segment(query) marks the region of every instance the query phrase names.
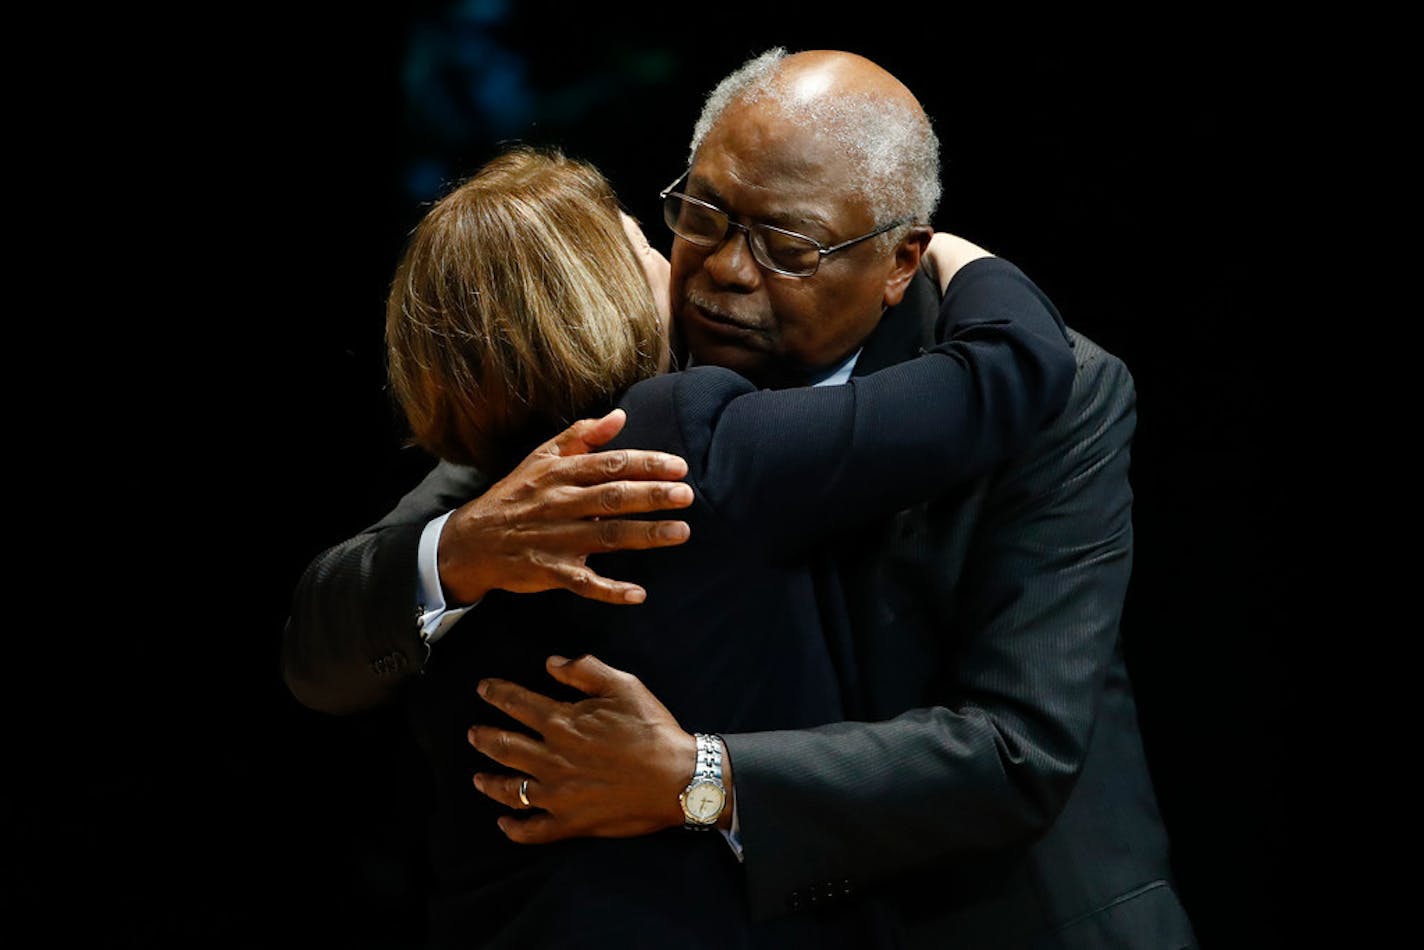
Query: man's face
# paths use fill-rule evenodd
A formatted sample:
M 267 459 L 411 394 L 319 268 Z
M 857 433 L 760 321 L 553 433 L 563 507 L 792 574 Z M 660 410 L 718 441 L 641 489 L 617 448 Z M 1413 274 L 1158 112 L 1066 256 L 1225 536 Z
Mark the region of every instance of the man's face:
M 904 287 L 894 280 L 895 254 L 880 249 L 873 238 L 823 258 L 815 275 L 808 278 L 788 277 L 763 269 L 753 258 L 744 232 L 730 227 L 726 241 L 714 248 L 701 248 L 677 237 L 673 243 L 671 297 L 674 316 L 695 362 L 726 366 L 763 385 L 795 384 L 844 360 L 860 346 L 878 322 L 886 304 L 898 302 Z M 803 233 L 827 246 L 865 234 L 885 222 L 874 221 L 865 200 L 855 193 L 851 170 L 842 152 L 819 136 L 785 120 L 773 106 L 732 105 L 703 140 L 682 191 L 725 210 L 733 221 L 746 225 L 759 222 Z

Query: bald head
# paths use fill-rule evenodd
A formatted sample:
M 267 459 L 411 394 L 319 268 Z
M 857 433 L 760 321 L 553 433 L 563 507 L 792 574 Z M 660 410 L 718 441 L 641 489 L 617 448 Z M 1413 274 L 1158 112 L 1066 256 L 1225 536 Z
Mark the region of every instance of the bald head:
M 868 59 L 852 53 L 828 50 L 812 50 L 789 55 L 780 59 L 774 75 L 778 83 L 785 88 L 787 100 L 812 102 L 818 99 L 852 96 L 870 96 L 883 103 L 893 102 L 912 110 L 922 107 L 907 87 L 887 71 Z
M 858 189 L 878 221 L 904 217 L 927 225 L 940 199 L 939 143 L 918 101 L 904 84 L 872 61 L 848 52 L 818 50 L 789 54 L 777 47 L 751 60 L 723 80 L 708 97 L 693 134 L 689 165 L 712 128 L 728 113 L 749 109 L 775 116 L 777 120 L 814 133 L 852 162 Z M 881 241 L 887 246 L 899 236 L 892 232 Z

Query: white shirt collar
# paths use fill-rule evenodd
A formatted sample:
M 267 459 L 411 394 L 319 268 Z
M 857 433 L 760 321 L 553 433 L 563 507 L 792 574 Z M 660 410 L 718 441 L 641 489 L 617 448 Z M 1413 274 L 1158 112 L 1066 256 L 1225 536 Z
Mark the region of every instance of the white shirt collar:
M 843 363 L 823 376 L 808 383 L 809 386 L 823 386 L 843 384 L 848 382 L 863 348 L 852 353 Z M 689 357 L 687 367 L 690 368 L 698 364 Z
M 810 383 L 813 386 L 822 386 L 843 384 L 849 381 L 862 349 L 857 349 L 838 367 L 823 377 Z

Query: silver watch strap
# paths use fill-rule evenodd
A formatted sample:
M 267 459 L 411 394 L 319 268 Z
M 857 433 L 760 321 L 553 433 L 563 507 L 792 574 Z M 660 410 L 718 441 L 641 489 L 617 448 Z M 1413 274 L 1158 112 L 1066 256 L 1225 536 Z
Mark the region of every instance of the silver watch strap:
M 693 778 L 694 782 L 700 779 L 714 780 L 720 785 L 723 777 L 722 756 L 722 742 L 718 736 L 695 733 L 697 756 Z
M 710 782 L 725 791 L 723 781 L 723 745 L 720 736 L 694 733 L 696 745 L 696 758 L 693 776 L 689 782 L 688 789 L 700 782 Z M 715 823 L 705 823 L 694 821 L 689 818 L 685 821 L 684 827 L 694 830 L 709 830 L 715 827 Z

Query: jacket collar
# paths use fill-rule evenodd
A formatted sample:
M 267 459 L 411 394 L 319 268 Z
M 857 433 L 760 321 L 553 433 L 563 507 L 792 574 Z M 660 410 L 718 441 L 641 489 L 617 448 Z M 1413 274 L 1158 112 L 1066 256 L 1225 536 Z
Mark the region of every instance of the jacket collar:
M 913 278 L 901 302 L 885 312 L 876 328 L 866 340 L 863 349 L 852 373 L 853 377 L 863 376 L 913 358 L 936 342 L 936 321 L 939 316 L 940 298 L 937 288 L 929 278 L 920 272 Z M 946 338 L 953 327 L 940 328 L 941 338 Z

